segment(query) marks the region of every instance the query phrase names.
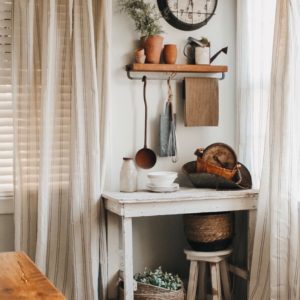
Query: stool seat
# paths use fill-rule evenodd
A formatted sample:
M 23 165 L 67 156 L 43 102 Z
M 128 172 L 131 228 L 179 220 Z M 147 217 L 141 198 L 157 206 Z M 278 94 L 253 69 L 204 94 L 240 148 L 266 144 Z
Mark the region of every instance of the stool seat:
M 224 300 L 231 300 L 231 296 L 229 279 L 228 270 L 226 259 L 228 256 L 232 254 L 232 249 L 228 249 L 220 251 L 208 252 L 203 252 L 184 249 L 187 259 L 191 261 L 190 266 L 189 281 L 188 283 L 187 300 L 195 300 L 197 292 L 197 286 L 199 282 L 198 293 L 198 300 L 206 300 L 206 287 L 205 278 L 206 268 L 206 264 L 209 264 L 210 269 L 211 273 L 212 293 L 212 300 L 222 300 L 222 289 L 223 287 Z
M 221 261 L 226 257 L 232 254 L 232 249 L 228 249 L 220 251 L 208 252 L 202 252 L 198 251 L 188 250 L 185 249 L 184 251 L 186 255 L 188 260 L 204 261 L 209 262 L 216 262 L 216 263 Z

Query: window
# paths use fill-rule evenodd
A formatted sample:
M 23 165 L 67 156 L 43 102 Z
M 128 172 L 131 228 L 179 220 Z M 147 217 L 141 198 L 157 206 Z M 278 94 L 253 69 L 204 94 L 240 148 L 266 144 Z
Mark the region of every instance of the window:
M 12 92 L 11 79 L 12 81 L 11 71 L 12 25 L 12 0 L 0 0 L 0 205 L 4 204 L 4 201 L 8 201 L 12 203 L 13 191 L 13 121 Z M 0 212 L 3 212 L 2 208 Z

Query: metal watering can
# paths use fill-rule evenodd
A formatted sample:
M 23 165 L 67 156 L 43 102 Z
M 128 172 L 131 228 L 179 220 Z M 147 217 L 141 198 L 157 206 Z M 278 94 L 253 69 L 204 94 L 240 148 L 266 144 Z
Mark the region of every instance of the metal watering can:
M 206 45 L 201 42 L 201 40 L 198 40 L 192 37 L 188 37 L 188 40 L 186 45 L 185 45 L 183 53 L 187 57 L 189 65 L 190 64 L 194 64 L 195 62 L 195 49 L 198 47 L 203 47 L 201 48 L 209 47 L 210 49 L 210 44 Z M 217 58 L 219 54 L 223 52 L 223 53 L 227 54 L 228 50 L 228 47 L 224 47 L 209 58 L 209 63 L 211 63 Z

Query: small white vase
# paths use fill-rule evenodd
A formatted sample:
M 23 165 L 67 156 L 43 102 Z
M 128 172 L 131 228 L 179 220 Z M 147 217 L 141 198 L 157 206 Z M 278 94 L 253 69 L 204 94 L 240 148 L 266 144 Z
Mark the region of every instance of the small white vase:
M 209 65 L 210 63 L 210 47 L 196 47 L 195 50 L 195 60 L 196 64 L 202 64 Z

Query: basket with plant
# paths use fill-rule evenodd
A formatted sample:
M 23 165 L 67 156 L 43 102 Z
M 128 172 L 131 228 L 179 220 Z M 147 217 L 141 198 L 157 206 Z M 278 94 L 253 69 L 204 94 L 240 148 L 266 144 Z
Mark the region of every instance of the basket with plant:
M 137 289 L 134 293 L 134 300 L 184 300 L 184 291 L 182 282 L 178 275 L 176 275 L 167 272 L 163 272 L 161 266 L 153 271 L 147 268 L 145 268 L 144 272 L 135 274 L 134 278 L 137 282 Z M 124 291 L 122 287 L 120 287 L 119 292 L 119 300 L 124 300 Z

